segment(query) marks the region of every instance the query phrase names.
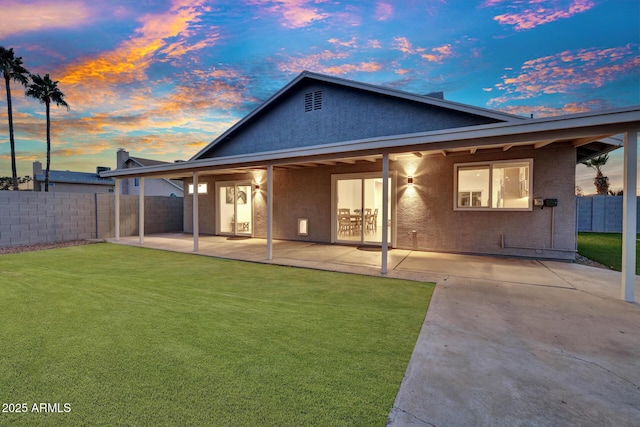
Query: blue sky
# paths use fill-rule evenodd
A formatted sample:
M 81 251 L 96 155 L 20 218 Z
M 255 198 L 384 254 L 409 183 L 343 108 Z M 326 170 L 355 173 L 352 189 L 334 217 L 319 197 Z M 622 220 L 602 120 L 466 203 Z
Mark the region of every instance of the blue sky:
M 115 167 L 115 152 L 122 146 L 136 156 L 170 161 L 189 158 L 305 69 L 422 94 L 442 90 L 448 100 L 529 116 L 541 117 L 608 109 L 640 104 L 640 2 L 636 0 L 482 0 L 474 2 L 458 0 L 352 1 L 314 0 L 236 0 L 214 1 L 180 0 L 103 1 L 63 0 L 1 0 L 0 45 L 13 48 L 31 72 L 51 75 L 65 94 L 71 110 L 53 108 L 52 169 L 92 171 L 99 165 Z M 24 90 L 13 83 L 14 118 L 19 175 L 30 175 L 33 160 L 45 161 L 44 107 L 24 97 Z M 10 176 L 10 163 L 5 90 L 0 91 L 0 176 Z M 621 150 L 617 150 L 604 170 L 612 182 L 612 188 L 622 188 Z M 577 182 L 585 193 L 593 192 L 593 172 L 580 164 L 577 168 Z

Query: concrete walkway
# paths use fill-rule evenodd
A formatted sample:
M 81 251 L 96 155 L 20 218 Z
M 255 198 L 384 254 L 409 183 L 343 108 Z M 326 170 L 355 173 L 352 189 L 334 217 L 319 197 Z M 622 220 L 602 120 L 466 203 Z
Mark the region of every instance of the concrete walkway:
M 640 426 L 640 305 L 620 301 L 620 273 L 568 263 L 430 253 L 401 250 L 391 250 L 388 277 L 437 282 L 436 288 L 414 351 L 389 418 L 389 426 L 476 426 L 480 425 L 617 426 Z M 379 276 L 380 253 L 342 246 L 276 241 L 274 245 L 274 258 L 271 263 Z M 221 237 L 203 237 L 200 242 L 200 254 L 265 263 L 265 241 L 261 239 L 231 240 Z M 184 252 L 192 252 L 192 241 L 189 235 L 146 236 L 144 246 Z M 137 237 L 121 239 L 121 243 L 137 245 Z M 640 302 L 640 281 L 636 280 L 636 300 Z

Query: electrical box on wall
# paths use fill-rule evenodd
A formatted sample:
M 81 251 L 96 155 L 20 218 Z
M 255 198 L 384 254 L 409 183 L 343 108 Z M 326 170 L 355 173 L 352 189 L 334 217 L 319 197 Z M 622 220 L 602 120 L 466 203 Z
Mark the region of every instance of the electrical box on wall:
M 544 202 L 542 198 L 535 198 L 534 201 L 533 205 L 537 207 L 542 207 L 544 204 Z
M 557 207 L 558 205 L 558 199 L 544 199 L 544 206 L 547 207 Z

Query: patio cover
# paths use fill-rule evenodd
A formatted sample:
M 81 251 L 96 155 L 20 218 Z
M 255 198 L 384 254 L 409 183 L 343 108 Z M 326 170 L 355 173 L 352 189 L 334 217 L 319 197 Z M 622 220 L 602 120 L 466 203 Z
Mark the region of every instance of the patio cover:
M 634 301 L 635 269 L 637 166 L 637 135 L 640 128 L 640 105 L 620 109 L 485 125 L 472 126 L 427 132 L 380 137 L 291 149 L 222 157 L 200 159 L 183 162 L 103 172 L 100 176 L 116 178 L 116 226 L 119 222 L 119 181 L 123 178 L 141 177 L 140 206 L 140 218 L 144 218 L 143 185 L 145 177 L 183 178 L 193 177 L 195 189 L 199 175 L 239 173 L 257 169 L 267 170 L 267 260 L 272 256 L 272 209 L 273 197 L 272 178 L 274 166 L 283 166 L 297 164 L 310 165 L 316 162 L 363 158 L 382 158 L 383 178 L 388 172 L 389 156 L 414 152 L 446 155 L 451 152 L 467 151 L 473 153 L 481 149 L 501 148 L 505 151 L 515 146 L 532 146 L 537 149 L 551 144 L 572 143 L 577 149 L 590 147 L 591 156 L 612 150 L 619 146 L 609 137 L 620 134 L 624 134 L 623 229 L 623 244 L 621 297 L 626 301 Z M 197 197 L 194 197 L 194 251 L 198 250 Z M 382 272 L 386 274 L 387 248 L 383 242 L 381 265 Z M 144 225 L 141 219 L 140 238 L 142 243 Z M 116 227 L 116 239 L 120 230 Z M 388 203 L 385 196 L 383 202 Z

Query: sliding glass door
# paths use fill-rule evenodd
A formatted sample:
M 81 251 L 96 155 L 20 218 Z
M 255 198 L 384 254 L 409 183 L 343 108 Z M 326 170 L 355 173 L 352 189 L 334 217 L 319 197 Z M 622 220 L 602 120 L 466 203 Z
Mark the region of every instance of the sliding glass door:
M 374 174 L 360 174 L 358 175 L 346 175 L 334 176 L 333 181 L 335 210 L 333 214 L 335 237 L 334 241 L 367 244 L 381 244 L 383 227 L 387 227 L 389 244 L 392 242 L 391 224 L 392 220 L 392 178 L 389 178 L 388 195 L 388 221 L 385 225 L 382 220 L 383 182 L 381 176 Z
M 220 234 L 251 236 L 253 224 L 252 223 L 252 192 L 250 183 L 217 183 L 217 205 L 218 229 Z

